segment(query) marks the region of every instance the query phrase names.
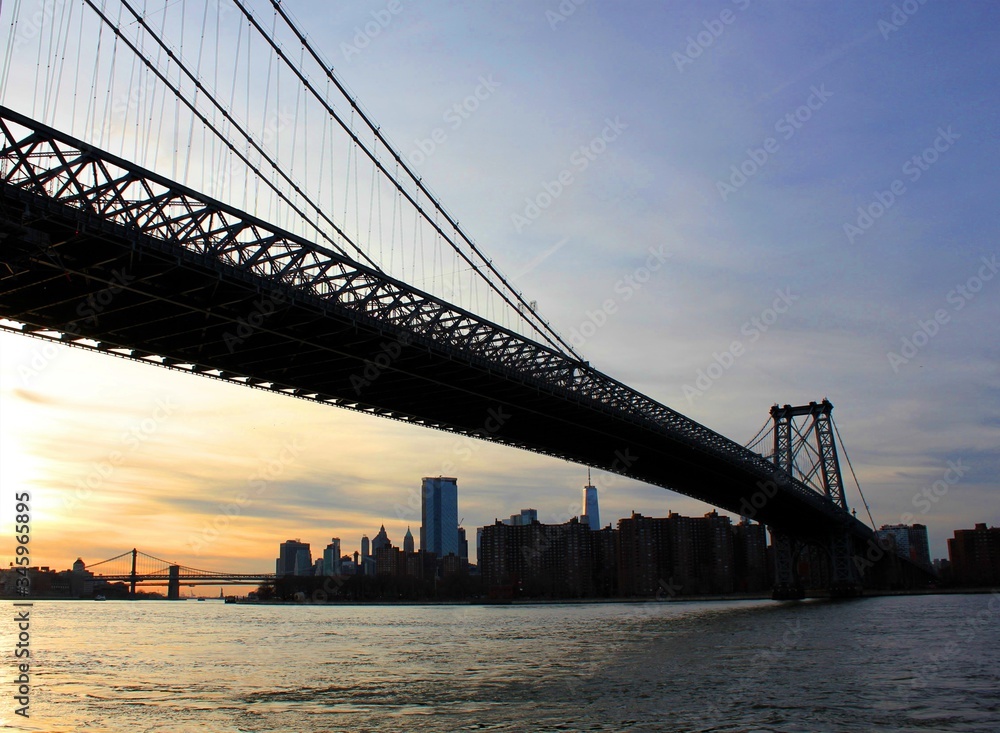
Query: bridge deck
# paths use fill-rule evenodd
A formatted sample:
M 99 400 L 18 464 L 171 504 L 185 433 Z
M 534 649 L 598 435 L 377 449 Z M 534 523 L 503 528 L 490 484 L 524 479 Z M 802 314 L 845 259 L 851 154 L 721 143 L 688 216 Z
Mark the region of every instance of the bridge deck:
M 0 316 L 66 341 L 92 338 L 94 348 L 228 379 L 330 404 L 491 440 L 593 466 L 672 489 L 739 514 L 776 472 L 764 459 L 593 369 L 308 242 L 11 112 L 0 109 L 4 134 L 0 186 Z M 864 537 L 871 531 L 807 487 L 788 480 L 754 514 L 754 518 L 796 534 L 821 534 L 839 524 Z M 344 273 L 336 283 L 303 280 L 306 268 Z M 230 233 L 250 228 L 257 238 L 252 247 Z M 28 135 L 14 135 L 15 124 L 29 130 Z M 170 231 L 162 222 L 180 223 Z

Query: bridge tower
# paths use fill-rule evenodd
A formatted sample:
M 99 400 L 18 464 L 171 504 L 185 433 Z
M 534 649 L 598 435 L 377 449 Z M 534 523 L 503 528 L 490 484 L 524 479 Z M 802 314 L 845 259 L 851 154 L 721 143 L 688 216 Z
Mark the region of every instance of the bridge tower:
M 132 558 L 131 563 L 130 584 L 129 597 L 133 599 L 135 598 L 137 579 L 137 556 L 138 552 L 136 548 L 132 548 L 131 555 Z
M 180 600 L 180 586 L 179 579 L 180 565 L 169 565 L 168 592 L 167 596 L 168 600 Z
M 833 404 L 826 398 L 820 403 L 814 402 L 802 406 L 774 405 L 770 410 L 773 426 L 773 461 L 776 467 L 810 485 L 843 511 L 846 519 L 848 509 L 834 435 L 832 416 Z M 831 565 L 831 597 L 851 597 L 859 594 L 861 585 L 852 561 L 852 539 L 846 528 L 832 531 L 826 546 Z M 774 532 L 775 558 L 775 581 L 774 598 L 779 599 L 798 599 L 804 597 L 804 590 L 795 570 L 794 559 L 803 546 L 786 533 Z

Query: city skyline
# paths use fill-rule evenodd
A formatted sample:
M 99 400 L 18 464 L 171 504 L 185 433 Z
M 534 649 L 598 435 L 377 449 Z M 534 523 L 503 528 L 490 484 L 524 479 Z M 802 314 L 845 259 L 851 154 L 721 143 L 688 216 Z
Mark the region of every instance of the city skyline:
M 1000 284 L 990 266 L 1000 239 L 994 222 L 966 214 L 988 202 L 992 172 L 980 168 L 980 149 L 991 144 L 989 86 L 967 69 L 997 55 L 983 39 L 930 30 L 989 22 L 992 9 L 922 7 L 910 23 L 888 33 L 879 29 L 892 7 L 818 9 L 819 22 L 791 8 L 774 22 L 742 13 L 706 48 L 696 41 L 711 19 L 697 4 L 669 10 L 636 6 L 613 14 L 587 3 L 557 22 L 533 5 L 445 10 L 407 5 L 370 43 L 347 52 L 373 11 L 303 3 L 295 8 L 351 88 L 485 249 L 596 367 L 741 443 L 766 421 L 769 405 L 830 398 L 877 526 L 909 520 L 928 525 L 932 557 L 944 557 L 952 528 L 1000 524 L 997 507 L 996 315 Z M 190 565 L 232 566 L 247 557 L 272 558 L 274 537 L 359 537 L 384 523 L 392 537 L 420 523 L 412 476 L 459 475 L 466 526 L 484 526 L 522 506 L 537 506 L 542 521 L 557 522 L 577 513 L 585 468 L 549 458 L 1 333 L 0 338 L 0 481 L 36 495 L 33 547 L 41 564 L 71 563 L 88 546 L 99 560 L 138 545 L 134 528 Z M 709 506 L 655 487 L 597 473 L 603 515 L 705 514 Z M 530 205 L 567 168 L 574 182 L 535 217 Z M 616 136 L 594 160 L 573 156 L 611 124 Z M 30 107 L 31 93 L 13 83 L 3 103 Z M 478 110 L 463 117 L 445 115 L 479 90 Z M 592 57 L 588 49 L 622 47 L 620 57 Z M 426 154 L 421 146 L 440 128 L 446 138 Z M 845 465 L 849 502 L 864 509 Z M 741 56 L 757 62 L 735 70 L 732 60 Z M 767 80 L 768 95 L 749 94 Z M 769 41 L 792 37 L 792 49 Z
M 929 555 L 925 525 L 884 525 L 876 531 L 877 540 L 885 551 L 910 560 L 913 568 L 926 568 L 939 576 L 945 587 L 962 585 L 957 567 L 968 580 L 968 587 L 983 586 L 982 579 L 996 574 L 1000 531 L 1000 527 L 989 527 L 983 522 L 971 528 L 955 528 L 947 541 L 947 556 L 932 559 Z M 610 523 L 598 533 L 604 538 L 593 542 L 615 545 L 620 553 L 632 541 L 635 521 L 653 523 L 650 527 L 674 522 L 690 528 L 706 522 L 733 532 L 732 539 L 736 548 L 734 558 L 721 558 L 720 570 L 738 587 L 743 579 L 755 587 L 751 592 L 766 591 L 759 573 L 774 574 L 773 558 L 767 558 L 766 568 L 758 562 L 751 568 L 742 566 L 740 543 L 746 542 L 753 546 L 753 552 L 768 554 L 774 551 L 773 539 L 765 525 L 741 516 L 737 524 L 729 515 L 713 509 L 702 516 L 686 516 L 670 510 L 662 517 L 646 516 L 635 512 Z M 365 534 L 360 538 L 360 550 L 342 552 L 340 538 L 334 537 L 313 562 L 310 543 L 297 538 L 281 541 L 272 579 L 284 576 L 308 577 L 364 575 L 377 575 L 375 560 L 382 547 L 402 555 L 425 555 L 428 551 L 416 547 L 409 528 L 401 544 L 394 543 L 383 525 L 375 539 L 370 542 Z M 584 520 L 584 515 L 574 516 L 565 522 L 550 524 L 539 521 L 534 509 L 522 509 L 519 513 L 477 529 L 477 533 L 488 533 L 502 527 L 538 527 L 540 532 L 586 529 L 586 535 L 593 531 Z M 560 554 L 568 549 L 553 538 L 528 535 L 520 538 L 520 545 L 528 539 L 527 550 L 520 546 L 514 548 L 513 561 L 521 566 L 531 567 L 540 552 L 561 563 L 573 562 L 569 556 Z M 828 572 L 826 550 L 821 544 L 805 543 L 801 549 L 816 568 L 804 571 L 809 582 L 825 583 Z M 656 573 L 644 577 L 645 594 L 657 592 L 658 582 Z M 30 566 L 30 570 L 57 573 L 70 571 L 56 566 L 39 563 Z M 481 555 L 468 569 L 475 574 L 484 574 Z M 91 566 L 78 557 L 71 569 L 91 571 Z M 683 567 L 685 555 L 682 551 L 677 557 L 683 562 L 672 571 L 661 571 L 660 580 Z M 644 542 L 663 543 L 654 532 L 645 536 Z M 681 593 L 683 585 L 676 585 L 671 594 L 692 594 L 691 588 Z M 113 576 L 123 574 L 120 566 L 110 571 Z M 163 561 L 140 551 L 148 560 Z M 224 573 L 230 572 L 217 568 L 199 568 Z M 224 591 L 227 585 L 220 585 L 210 589 Z M 472 560 L 461 552 L 456 557 Z M 578 553 L 583 547 L 574 547 L 573 551 Z M 432 552 L 431 557 L 444 559 Z M 450 573 L 460 566 L 452 565 Z M 140 569 L 139 576 L 148 572 Z M 622 536 L 622 544 L 615 538 Z
M 277 576 L 318 573 L 321 566 L 324 574 L 340 574 L 327 571 L 327 566 L 333 558 L 354 561 L 374 560 L 376 551 L 381 547 L 390 546 L 408 553 L 426 550 L 416 544 L 409 525 L 400 541 L 395 542 L 383 522 L 376 536 L 370 540 L 367 532 L 362 532 L 353 551 L 350 542 L 343 543 L 339 537 L 334 537 L 324 550 L 319 550 L 314 563 L 311 554 L 311 542 L 302 542 L 300 536 L 280 542 L 279 556 L 274 562 Z M 929 567 L 939 560 L 950 560 L 952 544 L 959 535 L 987 529 L 986 523 L 976 522 L 974 527 L 955 527 L 945 540 L 947 550 L 941 557 L 930 553 L 926 526 L 919 523 L 884 525 L 875 530 L 875 534 L 884 547 L 893 549 L 919 566 Z M 545 526 L 558 526 L 576 522 L 587 525 L 586 514 L 582 512 L 552 523 L 540 521 L 535 509 L 522 509 L 506 518 L 497 517 L 490 523 L 476 528 L 479 532 L 494 525 L 522 526 L 539 523 Z M 770 532 L 764 524 L 711 507 L 703 516 L 719 516 L 734 526 L 747 524 L 752 527 L 763 527 L 766 531 L 764 544 L 771 546 Z M 631 517 L 623 516 L 606 523 L 604 528 L 618 531 L 620 524 L 643 514 L 633 511 Z M 647 516 L 646 519 L 665 520 L 672 517 L 683 519 L 698 519 L 667 509 L 663 516 Z M 478 547 L 469 547 L 468 561 L 475 566 L 479 562 Z M 59 567 L 50 563 L 40 562 L 31 567 Z M 588 489 L 594 489 L 589 480 L 583 488 L 585 502 Z M 459 525 L 459 532 L 468 532 L 464 525 Z M 989 532 L 998 532 L 1000 528 L 990 526 Z M 243 558 L 251 563 L 258 558 Z M 78 557 L 74 564 L 80 563 L 82 558 Z M 89 564 L 103 560 L 91 560 Z

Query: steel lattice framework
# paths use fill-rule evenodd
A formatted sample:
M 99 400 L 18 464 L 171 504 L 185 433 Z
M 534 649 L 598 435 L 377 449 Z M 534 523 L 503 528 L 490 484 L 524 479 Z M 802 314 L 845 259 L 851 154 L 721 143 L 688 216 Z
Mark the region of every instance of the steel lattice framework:
M 802 482 L 813 486 L 846 511 L 848 509 L 832 425 L 832 404 L 826 398 L 821 403 L 813 402 L 802 406 L 774 405 L 770 412 L 773 423 L 773 459 L 776 466 L 792 475 L 800 477 Z M 795 418 L 808 418 L 808 425 L 797 425 Z M 799 456 L 806 456 L 809 460 L 801 461 Z
M 829 498 L 774 467 L 774 463 L 572 357 L 533 341 L 323 247 L 0 106 L 0 238 L 0 251 L 9 271 L 5 290 L 0 291 L 0 316 L 23 324 L 19 332 L 343 407 L 500 442 L 588 464 L 673 489 L 736 512 L 759 486 L 777 481 L 782 498 L 760 513 L 768 521 L 822 525 L 851 526 L 857 536 L 869 532 Z M 575 445 L 572 436 L 555 436 L 539 417 L 536 431 L 482 430 L 482 419 L 456 419 L 453 407 L 429 402 L 423 412 L 408 411 L 406 402 L 381 390 L 391 382 L 387 377 L 359 397 L 345 389 L 325 391 L 320 367 L 299 366 L 307 355 L 334 352 L 321 341 L 327 322 L 343 325 L 338 335 L 363 332 L 397 340 L 407 354 L 383 370 L 394 379 L 415 378 L 424 358 L 436 369 L 456 364 L 479 381 L 450 385 L 429 366 L 419 373 L 422 385 L 454 387 L 457 396 L 490 393 L 517 405 L 529 398 L 538 403 L 534 416 L 558 411 L 565 426 L 593 420 L 592 431 L 625 447 L 655 445 L 656 466 L 650 460 L 638 467 Z M 222 294 L 237 286 L 279 302 L 288 330 L 283 334 L 278 320 L 259 329 L 262 339 L 283 337 L 297 348 L 280 368 L 271 354 L 268 376 L 245 366 L 263 353 L 263 348 L 208 352 L 210 326 L 238 323 Z M 159 328 L 156 338 L 139 338 L 125 327 L 135 317 L 124 308 L 110 310 L 100 323 L 67 322 L 65 311 L 74 298 L 57 294 L 62 277 L 120 289 L 141 308 L 176 308 L 176 317 L 146 317 Z M 139 284 L 115 284 L 107 269 L 113 261 L 144 262 L 152 258 L 200 276 L 205 296 L 196 303 L 184 279 L 168 281 L 155 270 L 138 278 Z M 181 312 L 204 321 L 199 342 L 188 327 L 184 348 L 156 344 L 179 344 Z M 269 375 L 290 373 L 293 366 L 309 379 L 282 381 Z M 707 485 L 713 475 L 731 487 L 700 487 L 699 472 Z M 664 457 L 677 457 L 676 466 L 664 465 Z M 308 328 L 316 340 L 298 338 Z
M 819 492 L 846 512 L 848 509 L 834 436 L 832 417 L 833 404 L 825 398 L 820 404 L 814 401 L 802 406 L 773 405 L 770 411 L 772 423 L 771 459 L 776 467 L 796 477 Z M 861 586 L 853 561 L 852 535 L 845 529 L 832 529 L 828 537 L 826 546 L 831 562 L 832 591 L 844 595 L 854 595 Z M 795 556 L 801 548 L 788 534 L 776 533 L 774 537 L 775 543 L 776 593 L 779 597 L 801 597 L 793 566 Z M 766 443 L 766 435 L 763 440 L 756 440 L 755 445 L 762 446 Z M 797 423 L 797 418 L 805 418 L 806 424 Z

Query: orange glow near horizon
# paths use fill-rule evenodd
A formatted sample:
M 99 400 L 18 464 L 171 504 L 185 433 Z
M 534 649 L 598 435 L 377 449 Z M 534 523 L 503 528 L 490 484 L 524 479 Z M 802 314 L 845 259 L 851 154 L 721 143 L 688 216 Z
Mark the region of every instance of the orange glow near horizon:
M 280 542 L 295 537 L 311 544 L 314 560 L 333 536 L 341 539 L 343 555 L 355 552 L 363 534 L 373 537 L 383 523 L 393 543 L 400 544 L 408 527 L 419 538 L 420 517 L 419 488 L 423 475 L 458 474 L 461 512 L 474 556 L 475 528 L 529 506 L 538 507 L 542 521 L 565 521 L 579 513 L 580 488 L 586 480 L 586 469 L 532 453 L 336 409 L 6 333 L 0 334 L 2 389 L 2 479 L 4 488 L 32 494 L 32 563 L 65 570 L 80 556 L 90 565 L 136 547 L 149 554 L 193 567 L 244 572 L 271 572 Z M 605 517 L 626 516 L 632 509 L 665 514 L 666 497 L 662 490 L 646 487 L 662 509 L 638 504 L 625 496 L 616 511 L 612 491 L 602 496 Z M 672 496 L 671 508 L 699 513 L 709 510 L 698 502 Z M 634 484 L 612 476 L 605 486 Z

